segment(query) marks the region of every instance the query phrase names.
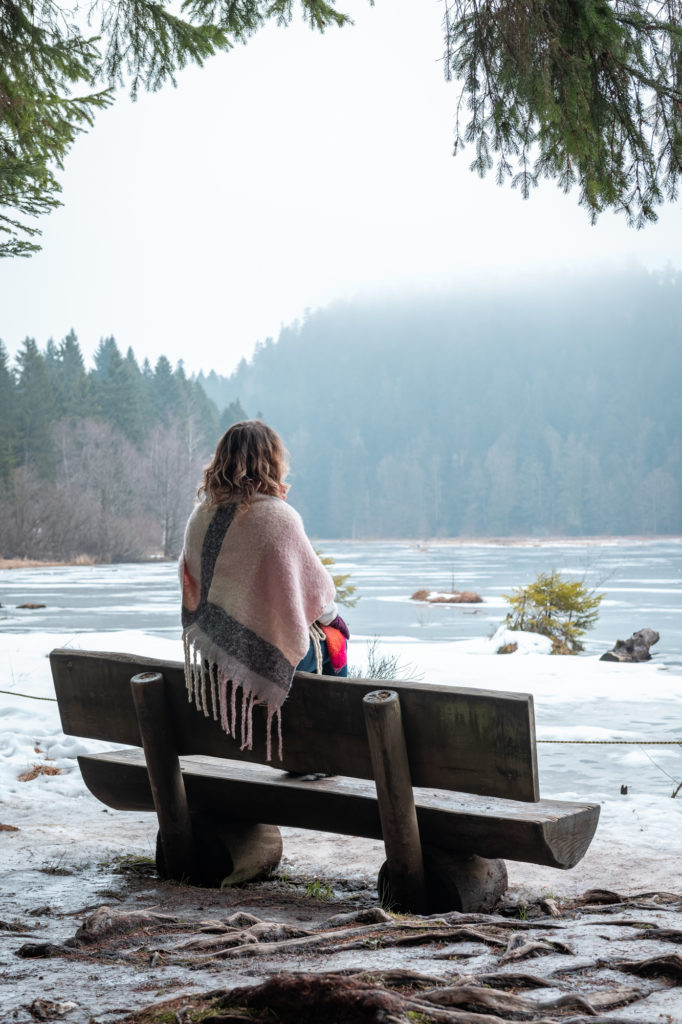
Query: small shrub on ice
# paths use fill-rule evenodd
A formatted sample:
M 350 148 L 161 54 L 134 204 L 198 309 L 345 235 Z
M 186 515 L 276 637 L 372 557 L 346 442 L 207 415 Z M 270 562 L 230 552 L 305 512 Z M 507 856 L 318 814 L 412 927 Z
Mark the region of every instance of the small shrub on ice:
M 598 609 L 604 595 L 588 589 L 583 581 L 567 579 L 556 571 L 540 573 L 534 581 L 526 587 L 514 589 L 510 595 L 502 595 L 512 607 L 505 619 L 506 628 L 542 634 L 552 639 L 552 654 L 574 654 L 584 649 L 582 638 L 587 630 L 594 626 L 598 618 Z

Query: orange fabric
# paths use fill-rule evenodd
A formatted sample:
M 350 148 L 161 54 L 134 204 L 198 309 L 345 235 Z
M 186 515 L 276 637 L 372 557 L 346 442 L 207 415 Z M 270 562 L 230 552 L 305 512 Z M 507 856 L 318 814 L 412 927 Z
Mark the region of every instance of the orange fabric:
M 331 626 L 321 626 L 326 642 L 328 655 L 334 671 L 338 671 L 346 665 L 347 661 L 347 642 L 345 637 L 341 631 Z

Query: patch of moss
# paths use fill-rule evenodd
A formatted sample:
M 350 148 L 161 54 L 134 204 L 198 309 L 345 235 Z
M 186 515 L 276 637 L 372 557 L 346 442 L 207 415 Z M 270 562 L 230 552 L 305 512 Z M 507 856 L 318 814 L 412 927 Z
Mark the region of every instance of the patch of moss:
M 148 856 L 127 854 L 114 857 L 106 866 L 110 868 L 114 874 L 122 874 L 133 873 L 138 875 L 151 876 L 155 876 L 157 872 L 156 864 L 154 859 Z

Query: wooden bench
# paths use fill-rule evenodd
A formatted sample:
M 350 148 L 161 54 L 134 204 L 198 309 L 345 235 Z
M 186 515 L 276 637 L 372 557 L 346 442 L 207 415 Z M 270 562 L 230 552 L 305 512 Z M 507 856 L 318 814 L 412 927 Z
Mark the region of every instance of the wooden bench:
M 209 716 L 188 703 L 182 664 L 120 654 L 54 650 L 50 660 L 64 733 L 128 746 L 77 758 L 89 791 L 111 808 L 158 813 L 157 864 L 162 875 L 211 885 L 234 884 L 263 877 L 276 868 L 283 848 L 278 825 L 383 839 L 387 858 L 379 877 L 380 896 L 395 907 L 425 912 L 490 910 L 506 887 L 504 858 L 569 869 L 582 858 L 594 834 L 599 816 L 598 805 L 539 799 L 532 696 L 392 680 L 388 690 L 377 680 L 333 678 L 297 673 L 282 714 L 283 762 L 265 763 L 265 709 L 254 708 L 253 750 L 243 749 Z M 330 777 L 307 782 L 291 773 L 326 772 Z

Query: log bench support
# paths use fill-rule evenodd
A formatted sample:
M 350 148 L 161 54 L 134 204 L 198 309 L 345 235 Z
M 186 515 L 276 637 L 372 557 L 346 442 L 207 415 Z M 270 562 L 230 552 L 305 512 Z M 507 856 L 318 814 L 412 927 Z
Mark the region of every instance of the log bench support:
M 418 913 L 426 912 L 427 902 L 422 851 L 408 758 L 402 723 L 400 701 L 397 692 L 389 690 L 375 690 L 363 697 L 363 707 L 377 797 L 377 801 L 387 860 L 387 868 L 392 900 L 397 908 Z
M 130 683 L 145 756 L 147 772 L 159 826 L 156 848 L 156 863 L 161 877 L 213 887 L 227 886 L 264 878 L 276 869 L 282 856 L 282 835 L 275 825 L 231 820 L 228 813 L 191 814 L 176 746 L 172 720 L 166 698 L 164 676 L 157 671 L 132 676 Z
M 130 681 L 159 829 L 159 839 L 166 876 L 178 880 L 195 878 L 196 870 L 191 818 L 174 737 L 173 727 L 165 695 L 165 681 L 161 672 L 149 672 L 134 675 Z
M 415 913 L 433 913 L 455 910 L 467 912 L 491 911 L 508 887 L 506 865 L 502 859 L 487 859 L 477 856 L 458 856 L 450 851 L 431 846 L 422 847 L 398 694 L 391 690 L 375 690 L 363 697 L 363 708 L 377 796 L 377 802 L 387 859 L 380 871 L 377 888 L 381 900 L 389 909 Z

